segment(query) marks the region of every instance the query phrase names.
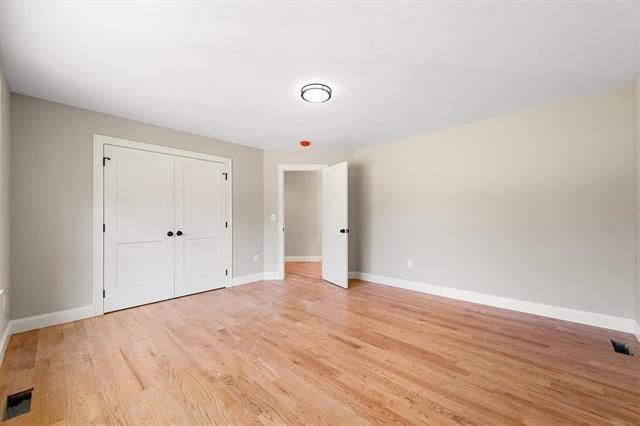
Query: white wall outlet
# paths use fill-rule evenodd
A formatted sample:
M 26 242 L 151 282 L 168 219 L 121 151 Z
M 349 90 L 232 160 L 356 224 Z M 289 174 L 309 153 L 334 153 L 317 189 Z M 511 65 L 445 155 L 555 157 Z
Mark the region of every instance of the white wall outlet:
M 407 259 L 407 262 L 406 263 L 408 268 L 413 268 L 414 264 L 413 266 L 413 259 Z
M 270 216 L 270 220 L 273 222 L 277 221 L 276 220 L 276 216 L 275 213 L 272 213 Z
M 255 262 L 259 262 L 259 256 L 258 254 L 254 254 L 253 257 L 253 261 Z

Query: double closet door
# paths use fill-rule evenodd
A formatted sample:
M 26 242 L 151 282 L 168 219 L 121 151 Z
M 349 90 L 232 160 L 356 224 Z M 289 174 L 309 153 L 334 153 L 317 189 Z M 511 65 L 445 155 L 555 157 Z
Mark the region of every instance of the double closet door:
M 104 311 L 108 312 L 139 305 L 227 286 L 229 256 L 227 206 L 227 164 L 115 146 L 104 145 Z

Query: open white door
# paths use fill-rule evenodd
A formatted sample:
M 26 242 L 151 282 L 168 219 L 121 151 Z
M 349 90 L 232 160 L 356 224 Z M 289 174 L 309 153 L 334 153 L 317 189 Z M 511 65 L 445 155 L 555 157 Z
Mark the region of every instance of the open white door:
M 346 161 L 322 170 L 323 188 L 323 219 L 322 268 L 322 279 L 348 289 L 348 236 L 349 232 L 348 225 L 348 165 Z

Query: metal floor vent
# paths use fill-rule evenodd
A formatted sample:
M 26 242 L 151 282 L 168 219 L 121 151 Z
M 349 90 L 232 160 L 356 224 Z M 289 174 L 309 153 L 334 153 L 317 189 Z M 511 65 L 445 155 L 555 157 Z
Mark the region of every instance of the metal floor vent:
M 6 406 L 3 417 L 3 421 L 8 420 L 19 415 L 29 412 L 31 407 L 32 394 L 33 388 L 32 388 L 10 395 L 7 398 Z
M 634 354 L 628 344 L 625 342 L 611 340 L 611 343 L 615 352 L 627 355 L 633 356 Z

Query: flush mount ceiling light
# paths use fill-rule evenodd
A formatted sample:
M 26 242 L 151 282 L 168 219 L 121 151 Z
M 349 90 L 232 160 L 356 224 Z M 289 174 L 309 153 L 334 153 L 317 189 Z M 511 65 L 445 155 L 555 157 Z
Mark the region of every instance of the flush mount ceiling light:
M 332 92 L 330 87 L 323 84 L 316 83 L 312 84 L 308 84 L 302 87 L 301 92 L 301 97 L 306 101 L 312 103 L 323 103 L 329 100 Z

